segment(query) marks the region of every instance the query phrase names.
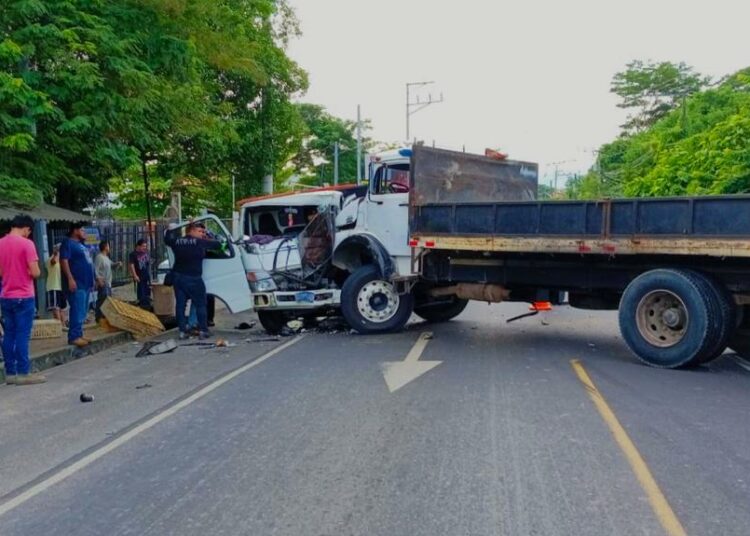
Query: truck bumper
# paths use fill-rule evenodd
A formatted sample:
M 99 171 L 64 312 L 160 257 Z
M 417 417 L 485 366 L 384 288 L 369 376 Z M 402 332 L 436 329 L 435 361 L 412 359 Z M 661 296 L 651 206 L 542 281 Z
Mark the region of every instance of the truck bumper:
M 256 293 L 253 294 L 254 304 L 255 309 L 260 310 L 305 310 L 329 307 L 336 307 L 340 305 L 340 290 L 334 289 L 323 289 L 321 290 L 295 291 Z

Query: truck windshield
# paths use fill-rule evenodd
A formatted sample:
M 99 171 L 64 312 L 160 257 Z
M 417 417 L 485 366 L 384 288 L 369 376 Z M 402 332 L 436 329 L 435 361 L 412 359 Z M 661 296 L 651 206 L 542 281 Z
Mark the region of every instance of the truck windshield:
M 374 181 L 373 192 L 377 194 L 398 193 L 405 193 L 409 191 L 409 163 L 402 163 L 404 164 L 384 165 L 376 170 L 373 180 Z
M 306 211 L 317 207 L 313 206 L 291 206 L 289 207 L 257 207 L 247 210 L 244 227 L 244 233 L 251 236 L 262 235 L 277 237 L 293 235 L 294 236 L 303 230 L 307 222 L 305 218 Z

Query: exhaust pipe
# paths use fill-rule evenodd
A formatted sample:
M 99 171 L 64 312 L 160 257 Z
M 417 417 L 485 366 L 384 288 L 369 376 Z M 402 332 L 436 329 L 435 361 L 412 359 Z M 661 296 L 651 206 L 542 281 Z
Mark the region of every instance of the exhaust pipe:
M 499 303 L 506 300 L 510 297 L 510 291 L 501 285 L 493 284 L 464 283 L 460 283 L 447 287 L 433 288 L 428 293 L 434 297 L 441 297 L 454 295 L 460 299 L 481 301 L 491 303 Z

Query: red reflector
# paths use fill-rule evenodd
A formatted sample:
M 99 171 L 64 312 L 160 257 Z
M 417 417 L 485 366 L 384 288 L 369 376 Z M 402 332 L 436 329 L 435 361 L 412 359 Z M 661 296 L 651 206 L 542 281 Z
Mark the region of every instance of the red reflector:
M 412 240 L 409 240 L 409 246 L 412 247 L 417 247 L 419 243 L 418 240 L 414 239 L 410 239 Z
M 552 304 L 549 302 L 533 302 L 530 307 L 530 310 L 535 311 L 551 311 L 552 309 Z
M 435 247 L 435 242 L 433 241 L 426 241 L 424 246 L 430 248 Z

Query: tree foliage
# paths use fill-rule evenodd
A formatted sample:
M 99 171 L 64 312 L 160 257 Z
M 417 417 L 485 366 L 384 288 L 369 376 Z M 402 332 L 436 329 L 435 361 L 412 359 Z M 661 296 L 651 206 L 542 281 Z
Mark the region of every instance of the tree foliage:
M 357 172 L 356 161 L 357 157 L 356 122 L 335 117 L 331 115 L 321 106 L 303 103 L 298 108 L 306 129 L 303 145 L 293 162 L 304 183 L 312 185 L 332 184 L 334 180 L 334 155 L 335 143 L 339 143 L 339 181 L 344 182 L 355 182 Z M 373 144 L 369 138 L 362 138 L 363 153 Z M 363 130 L 369 129 L 369 122 L 363 120 Z
M 725 194 L 750 192 L 750 67 L 728 77 L 716 86 L 696 93 L 684 99 L 680 105 L 653 123 L 649 128 L 631 135 L 624 135 L 599 149 L 597 163 L 591 171 L 577 182 L 569 184 L 568 195 L 577 198 L 588 198 L 610 196 L 649 196 Z
M 46 0 L 8 0 L 0 11 L 0 188 L 3 200 L 33 205 L 41 195 L 65 207 L 80 209 L 103 197 L 112 181 L 119 194 L 135 203 L 142 188 L 141 168 L 144 163 L 152 176 L 158 205 L 160 188 L 188 193 L 198 184 L 212 208 L 229 209 L 231 194 L 227 188 L 232 174 L 237 178 L 238 196 L 259 191 L 262 175 L 278 171 L 299 150 L 305 127 L 291 99 L 307 88 L 307 76 L 284 52 L 285 43 L 299 31 L 294 15 L 285 0 Z
M 621 101 L 617 106 L 631 111 L 627 121 L 622 127 L 625 132 L 632 133 L 641 131 L 651 126 L 679 105 L 683 99 L 699 91 L 707 85 L 710 79 L 695 72 L 693 68 L 683 63 L 659 62 L 659 63 L 636 60 L 628 64 L 625 70 L 614 75 L 610 91 L 620 97 Z

